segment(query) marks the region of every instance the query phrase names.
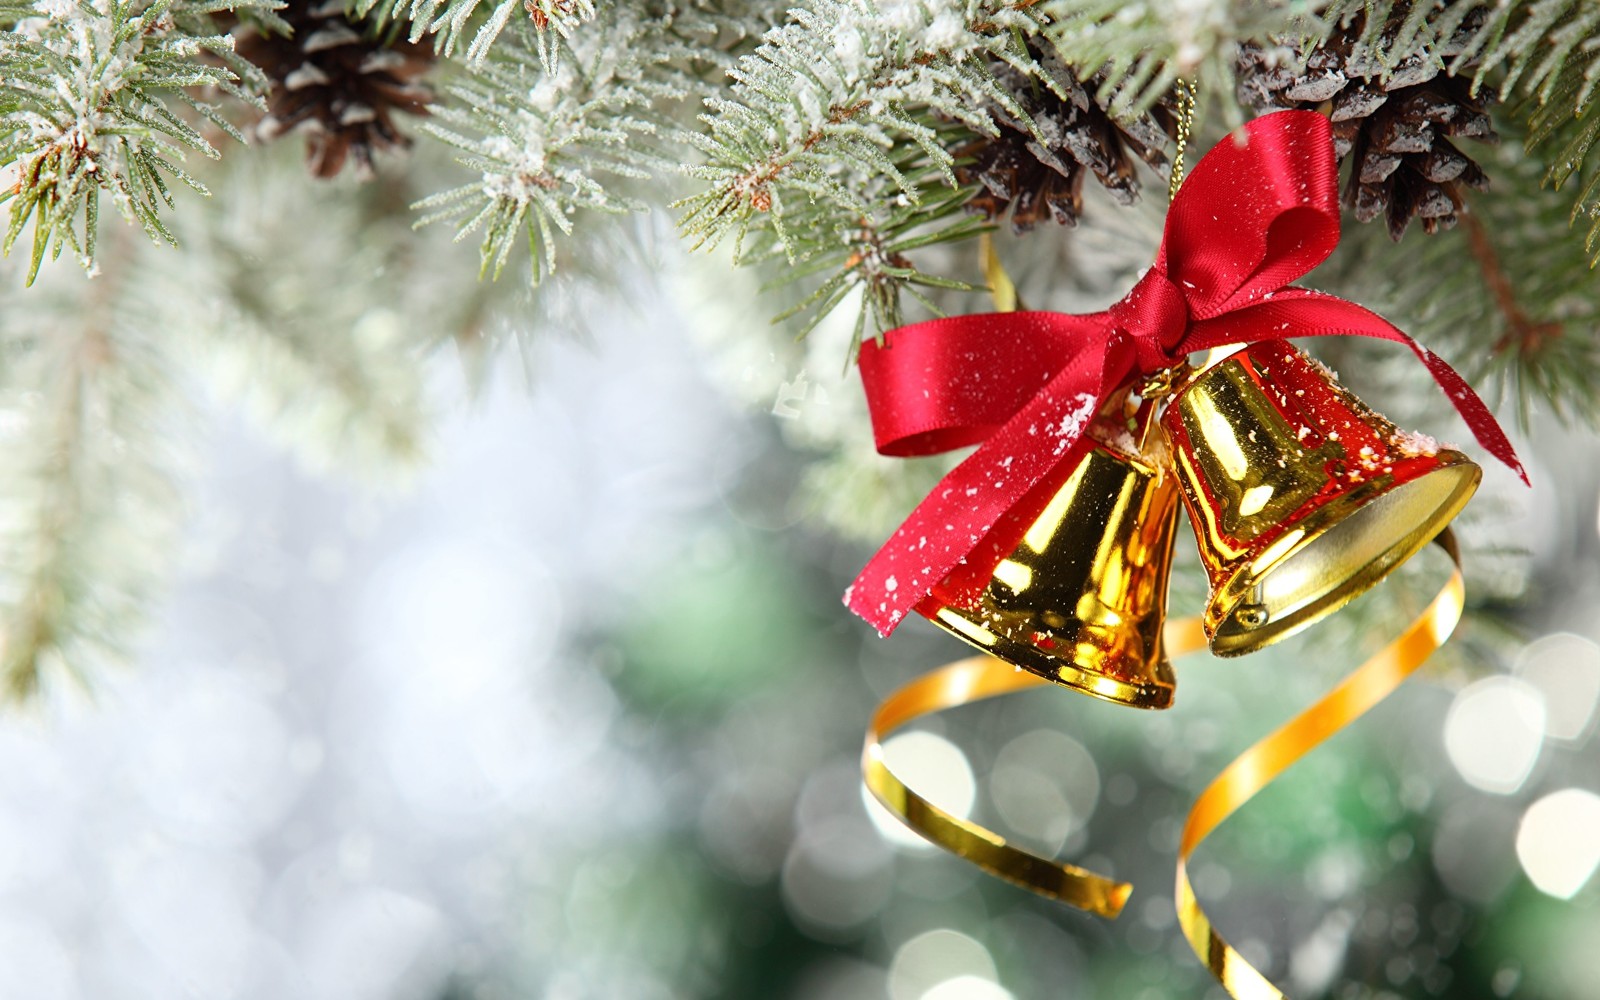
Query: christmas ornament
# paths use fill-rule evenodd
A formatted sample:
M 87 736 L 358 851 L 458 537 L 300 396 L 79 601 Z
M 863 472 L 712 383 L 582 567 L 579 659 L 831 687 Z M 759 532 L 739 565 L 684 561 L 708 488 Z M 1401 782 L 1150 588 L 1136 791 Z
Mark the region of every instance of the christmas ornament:
M 1521 475 L 1521 464 L 1489 411 L 1453 369 L 1374 313 L 1336 296 L 1286 285 L 1325 259 L 1339 240 L 1336 178 L 1328 121 L 1315 113 L 1288 110 L 1256 119 L 1206 154 L 1172 202 L 1158 259 L 1126 297 L 1104 312 L 1085 315 L 1027 312 L 950 317 L 901 328 L 863 345 L 859 362 L 879 451 L 889 455 L 927 454 L 975 444 L 979 446 L 924 499 L 862 571 L 846 594 L 847 606 L 887 635 L 958 567 L 983 559 L 982 540 L 1035 489 L 1083 454 L 1076 447 L 1092 417 L 1137 380 L 1177 369 L 1190 353 L 1231 344 L 1279 340 L 1290 336 L 1359 335 L 1400 342 L 1419 356 L 1485 449 Z
M 1282 341 L 1285 337 L 1354 334 L 1402 342 L 1422 360 L 1485 449 L 1520 474 L 1523 467 L 1489 411 L 1450 367 L 1379 317 L 1354 303 L 1286 284 L 1324 260 L 1339 240 L 1336 171 L 1330 125 L 1320 114 L 1289 110 L 1255 120 L 1207 154 L 1173 198 L 1158 259 L 1124 300 L 1088 317 L 1020 311 L 942 319 L 896 330 L 861 349 L 860 365 L 879 450 L 890 455 L 925 454 L 976 443 L 975 453 L 945 477 L 868 564 L 845 595 L 847 605 L 887 635 L 911 608 L 992 655 L 943 668 L 889 696 L 870 725 L 862 765 L 867 787 L 912 828 L 992 873 L 1058 900 L 1107 916 L 1117 916 L 1132 887 L 1016 848 L 996 833 L 934 807 L 905 786 L 883 763 L 884 735 L 932 712 L 1051 681 L 1121 704 L 1158 709 L 1172 702 L 1173 676 L 1167 657 L 1209 647 L 1222 656 L 1249 652 L 1300 630 L 1367 590 L 1433 539 L 1456 561 L 1456 572 L 1424 614 L 1398 639 L 1321 701 L 1229 764 L 1190 811 L 1178 853 L 1178 920 L 1195 952 L 1235 998 L 1282 998 L 1282 994 L 1213 930 L 1187 879 L 1187 860 L 1212 830 L 1306 752 L 1380 701 L 1450 635 L 1463 605 L 1459 558 L 1447 526 L 1475 490 L 1481 471 L 1465 456 L 1398 429 L 1342 388 L 1327 370 Z M 1162 627 L 1177 494 L 1188 511 L 1213 588 L 1205 616 Z M 1190 353 L 1245 344 L 1221 362 L 1194 371 Z
M 1213 653 L 1225 656 L 1249 653 L 1303 629 L 1376 585 L 1386 574 L 1417 552 L 1460 512 L 1476 488 L 1482 472 L 1466 456 L 1418 435 L 1404 433 L 1340 386 L 1326 369 L 1283 341 L 1270 341 L 1252 345 L 1202 373 L 1178 393 L 1160 420 L 1174 451 L 1173 467 L 1213 590 L 1203 620 Z
M 1163 468 L 1160 454 L 1123 434 L 1121 445 L 1098 439 L 1093 428 L 1079 443 L 1080 454 L 1003 516 L 978 550 L 992 554 L 955 568 L 918 608 L 932 621 L 970 643 L 1043 678 L 1106 700 L 1138 707 L 1164 708 L 1171 704 L 1174 688 L 1173 671 L 1161 644 L 1178 504 L 1176 481 Z M 1160 437 L 1146 417 L 1146 437 Z
M 1487 189 L 1487 177 L 1477 163 L 1450 142 L 1450 138 L 1496 139 L 1481 94 L 1475 94 L 1468 79 L 1442 74 L 1442 60 L 1459 54 L 1477 30 L 1481 17 L 1466 19 L 1452 38 L 1430 59 L 1414 53 L 1393 65 L 1384 65 L 1364 41 L 1365 15 L 1353 18 L 1307 58 L 1304 71 L 1297 74 L 1276 53 L 1253 44 L 1242 46 L 1236 67 L 1237 95 L 1242 104 L 1260 113 L 1283 108 L 1328 109 L 1337 158 L 1351 163 L 1344 199 L 1363 223 L 1385 215 L 1391 238 L 1398 240 L 1413 218 L 1419 218 L 1429 234 L 1454 225 L 1463 202 L 1462 188 Z M 1391 37 L 1399 28 L 1398 20 L 1384 28 Z
M 1073 226 L 1082 212 L 1082 186 L 1089 173 L 1123 205 L 1136 201 L 1139 190 L 1133 155 L 1160 171 L 1168 165 L 1164 149 L 1171 136 L 1173 116 L 1163 103 L 1136 117 L 1114 120 L 1092 96 L 1093 82 L 1086 88 L 1054 54 L 1030 52 L 1067 98 L 1041 86 L 1007 63 L 996 63 L 991 69 L 1047 141 L 1042 145 L 1031 130 L 1004 108 L 990 107 L 999 135 L 979 138 L 953 151 L 959 162 L 955 172 L 960 183 L 981 185 L 966 205 L 968 210 L 995 221 L 1010 212 L 1012 229 L 1021 234 L 1047 218 Z
M 434 50 L 426 44 L 374 36 L 363 21 L 348 18 L 343 0 L 291 0 L 276 12 L 294 29 L 289 37 L 270 34 L 255 26 L 245 28 L 236 41 L 237 52 L 263 70 L 272 81 L 267 115 L 254 125 L 255 136 L 266 141 L 296 130 L 306 134 L 308 167 L 315 176 L 327 179 L 337 175 L 353 154 L 357 176 L 368 177 L 373 173 L 373 150 L 404 149 L 410 144 L 392 120 L 396 112 L 425 116 L 434 93 L 418 80 L 433 64 Z

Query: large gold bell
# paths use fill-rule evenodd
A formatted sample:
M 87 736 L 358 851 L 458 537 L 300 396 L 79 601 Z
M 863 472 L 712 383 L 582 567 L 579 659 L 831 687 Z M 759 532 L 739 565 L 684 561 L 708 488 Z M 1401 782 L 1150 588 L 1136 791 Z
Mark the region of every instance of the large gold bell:
M 1080 459 L 1060 476 L 1041 484 L 987 535 L 974 554 L 918 604 L 918 611 L 940 626 L 990 654 L 1047 679 L 1102 699 L 1142 708 L 1164 708 L 1171 705 L 1175 684 L 1172 668 L 1161 644 L 1177 507 L 1177 488 L 1161 462 L 1131 456 L 1087 437 L 1080 444 Z
M 1213 653 L 1224 656 L 1249 653 L 1301 630 L 1365 592 L 1419 550 L 1456 516 L 1476 489 L 1482 470 L 1465 456 L 1419 435 L 1402 432 L 1343 388 L 1323 366 L 1284 342 L 1255 343 L 1200 374 L 1181 390 L 1161 418 L 1173 453 L 1174 468 L 1211 582 L 1211 596 L 1203 620 Z

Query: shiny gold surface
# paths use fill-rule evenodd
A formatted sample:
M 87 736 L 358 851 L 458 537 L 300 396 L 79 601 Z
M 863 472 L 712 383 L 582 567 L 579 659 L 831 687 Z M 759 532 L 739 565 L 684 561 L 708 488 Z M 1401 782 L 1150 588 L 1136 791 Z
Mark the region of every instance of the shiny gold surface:
M 1456 541 L 1447 527 L 1436 540 L 1454 562 L 1454 573 L 1423 613 L 1397 638 L 1356 670 L 1327 695 L 1233 760 L 1203 792 L 1188 814 L 1177 856 L 1176 902 L 1179 925 L 1196 954 L 1235 1000 L 1284 1000 L 1284 995 L 1218 934 L 1196 898 L 1186 870 L 1193 853 L 1211 832 L 1301 757 L 1384 699 L 1448 639 L 1459 621 L 1465 599 Z M 975 657 L 942 667 L 897 690 L 879 706 L 866 735 L 862 765 L 866 784 L 879 801 L 913 830 L 985 870 L 1052 899 L 1108 917 L 1117 917 L 1131 892 L 1131 885 L 1017 849 L 987 828 L 939 809 L 908 788 L 884 763 L 882 741 L 891 732 L 935 712 L 1046 683 L 990 657 Z M 1198 619 L 1186 619 L 1166 625 L 1166 645 L 1175 656 L 1203 648 L 1206 639 Z
M 1301 447 L 1296 431 L 1238 360 L 1227 360 L 1203 375 L 1178 400 L 1175 406 L 1191 441 L 1204 443 L 1178 454 L 1185 480 L 1204 478 L 1219 503 L 1209 514 L 1210 537 L 1219 549 L 1229 548 L 1229 539 L 1249 542 L 1274 528 L 1329 484 L 1328 463 L 1344 457 L 1344 448 L 1334 441 L 1311 450 Z
M 1041 677 L 1103 699 L 1140 708 L 1166 708 L 1172 703 L 1175 680 L 1161 639 L 1177 512 L 1177 492 L 1172 478 L 1156 468 L 1099 446 L 1092 448 L 1011 551 L 997 566 L 975 602 L 946 602 L 927 614 L 935 623 L 977 647 Z
M 1174 468 L 1213 590 L 1203 619 L 1214 654 L 1228 656 L 1252 652 L 1301 630 L 1365 592 L 1418 551 L 1460 512 L 1476 488 L 1481 472 L 1464 454 L 1444 448 L 1425 455 L 1401 450 L 1399 429 L 1339 386 L 1324 369 L 1286 345 L 1257 344 L 1208 369 L 1183 388 L 1161 420 L 1173 438 Z

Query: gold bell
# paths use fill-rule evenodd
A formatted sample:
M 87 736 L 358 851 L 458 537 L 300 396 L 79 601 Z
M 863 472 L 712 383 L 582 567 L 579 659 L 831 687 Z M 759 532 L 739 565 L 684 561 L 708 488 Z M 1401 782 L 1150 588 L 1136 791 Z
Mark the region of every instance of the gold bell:
M 1459 513 L 1477 487 L 1482 471 L 1467 457 L 1416 434 L 1402 432 L 1343 388 L 1326 368 L 1285 342 L 1252 344 L 1194 377 L 1177 395 L 1161 418 L 1173 455 L 1173 466 L 1211 583 L 1211 596 L 1202 621 L 1213 653 L 1224 657 L 1252 652 L 1303 629 L 1362 594 L 1423 547 Z
M 1133 456 L 1136 446 L 1117 448 L 1086 435 L 1080 444 L 1081 458 L 1053 479 L 1040 484 L 993 528 L 973 554 L 919 603 L 917 610 L 937 625 L 990 654 L 1054 682 L 1109 701 L 1141 708 L 1168 708 L 1176 683 L 1161 641 L 1177 511 L 1177 489 L 1159 456 Z

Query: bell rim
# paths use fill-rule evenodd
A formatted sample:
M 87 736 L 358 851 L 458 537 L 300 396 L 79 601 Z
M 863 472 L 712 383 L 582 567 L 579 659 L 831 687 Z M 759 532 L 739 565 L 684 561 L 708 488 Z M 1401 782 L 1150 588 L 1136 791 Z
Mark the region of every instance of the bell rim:
M 943 606 L 928 618 L 937 626 L 983 652 L 1053 683 L 1100 700 L 1123 706 L 1149 710 L 1162 710 L 1172 706 L 1175 695 L 1175 679 L 1171 684 L 1130 682 L 1080 669 L 1029 644 L 996 632 L 951 606 Z M 1157 660 L 1171 670 L 1170 661 L 1163 650 L 1157 650 Z
M 1435 468 L 1399 483 L 1387 478 L 1370 481 L 1365 487 L 1343 495 L 1313 512 L 1296 526 L 1306 532 L 1293 546 L 1275 554 L 1266 565 L 1256 565 L 1258 559 L 1241 563 L 1221 583 L 1214 585 L 1202 618 L 1210 652 L 1217 657 L 1233 658 L 1256 652 L 1307 629 L 1369 591 L 1429 544 L 1467 505 L 1481 481 L 1482 469 L 1466 455 L 1453 449 L 1439 449 Z M 1345 584 L 1268 624 L 1236 634 L 1221 632 L 1221 625 L 1235 612 L 1262 577 L 1317 542 L 1347 518 L 1374 501 L 1443 473 L 1461 476 L 1447 497 L 1428 517 L 1389 546 L 1365 571 L 1349 577 Z

